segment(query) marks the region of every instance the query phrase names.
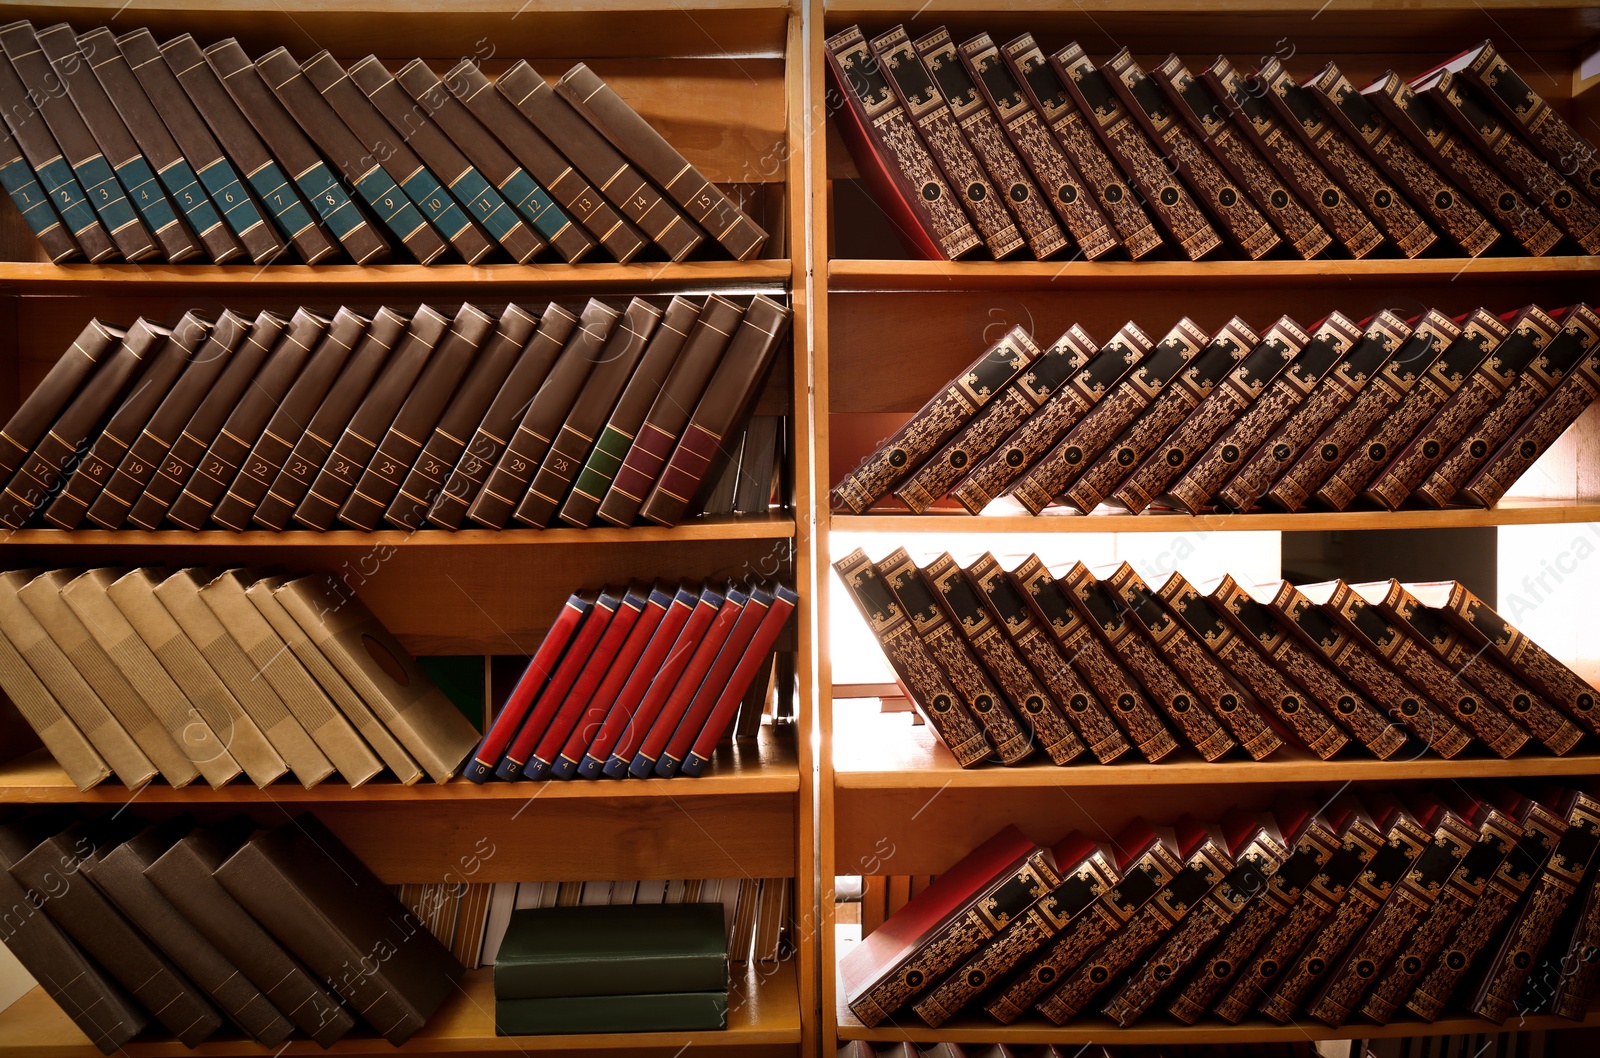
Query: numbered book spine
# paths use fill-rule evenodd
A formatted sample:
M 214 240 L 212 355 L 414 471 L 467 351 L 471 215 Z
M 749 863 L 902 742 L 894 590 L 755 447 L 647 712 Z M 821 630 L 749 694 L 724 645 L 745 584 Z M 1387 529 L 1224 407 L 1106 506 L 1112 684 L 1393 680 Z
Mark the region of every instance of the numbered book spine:
M 99 363 L 118 348 L 125 333 L 98 320 L 91 320 L 60 356 L 41 382 L 22 400 L 20 406 L 0 429 L 0 477 L 9 478 L 36 444 L 45 436 L 60 413 L 76 395 Z
M 34 233 L 47 257 L 52 263 L 60 263 L 79 256 L 81 251 L 19 147 L 5 127 L 0 125 L 0 187 L 4 187 L 24 221 Z
M 1600 152 L 1527 83 L 1510 65 L 1492 42 L 1486 41 L 1477 48 L 1470 61 L 1459 67 L 1459 76 L 1472 82 L 1504 119 L 1514 124 L 1546 160 L 1592 200 L 1600 193 Z

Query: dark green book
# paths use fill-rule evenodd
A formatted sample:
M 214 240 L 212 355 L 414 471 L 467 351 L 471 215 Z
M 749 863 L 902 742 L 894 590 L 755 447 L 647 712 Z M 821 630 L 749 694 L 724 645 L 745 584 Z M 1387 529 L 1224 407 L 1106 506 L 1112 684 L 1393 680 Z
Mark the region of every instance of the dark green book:
M 591 906 L 522 909 L 514 912 L 494 963 L 494 991 L 497 1001 L 580 996 L 622 996 L 656 992 L 667 982 L 686 993 L 726 992 L 728 985 L 727 943 L 721 903 Z M 591 1029 L 559 1029 L 544 1027 L 517 1032 L 598 1031 Z M 604 1016 L 610 1007 L 596 1008 L 596 1016 Z
M 726 1029 L 728 1000 L 726 992 L 684 992 L 673 993 L 495 1000 L 495 1034 L 503 1036 L 711 1030 Z

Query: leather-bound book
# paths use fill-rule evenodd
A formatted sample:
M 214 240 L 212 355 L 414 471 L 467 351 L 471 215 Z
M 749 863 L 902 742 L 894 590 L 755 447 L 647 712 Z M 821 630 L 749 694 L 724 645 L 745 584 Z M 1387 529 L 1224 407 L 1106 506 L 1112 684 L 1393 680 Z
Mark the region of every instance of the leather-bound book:
M 1158 761 L 1180 745 L 1161 720 L 1136 681 L 1096 637 L 1086 620 L 1079 616 L 1060 585 L 1056 583 L 1042 561 L 1035 554 L 1009 574 L 1014 586 L 1029 602 L 1035 619 L 1050 631 L 1063 655 L 1071 662 L 1147 762 Z
M 1557 323 L 1555 332 L 1537 355 L 1529 361 L 1498 401 L 1465 434 L 1413 492 L 1413 496 L 1429 506 L 1441 508 L 1450 502 L 1462 487 L 1508 442 L 1524 440 L 1527 421 L 1572 372 L 1591 359 L 1600 338 L 1600 317 L 1587 305 L 1579 304 L 1568 309 Z M 1540 313 L 1539 323 L 1549 326 L 1553 319 Z M 1505 481 L 1507 488 L 1515 478 Z
M 483 227 L 518 263 L 525 264 L 549 245 L 516 211 L 434 121 L 428 109 L 417 105 L 376 57 L 369 56 L 350 65 L 347 76 L 432 171 L 441 174 L 451 195 L 457 200 L 474 221 Z
M 638 226 L 671 260 L 681 261 L 705 240 L 705 234 L 647 181 L 627 159 L 610 144 L 525 61 L 519 60 L 495 79 L 495 87 L 629 220 Z
M 1313 441 L 1303 447 L 1301 457 L 1267 490 L 1267 499 L 1288 511 L 1302 510 L 1375 428 L 1379 427 L 1440 358 L 1451 342 L 1461 334 L 1461 328 L 1445 314 L 1431 309 L 1410 327 L 1410 336 L 1366 382 Z M 1347 377 L 1341 369 L 1337 375 Z
M 771 655 L 788 617 L 799 604 L 798 592 L 781 584 L 771 586 L 773 599 L 761 624 L 723 687 L 710 689 L 717 694 L 704 725 L 682 758 L 681 770 L 684 775 L 700 776 L 709 765 L 717 744 L 734 720 L 734 711 L 738 708 Z
M 962 135 L 945 97 L 919 58 L 903 25 L 871 39 L 869 45 L 880 71 L 954 193 L 958 196 L 993 259 L 1002 259 L 1023 246 L 1023 237 L 1010 213 L 979 165 L 978 159 Z
M 644 234 L 622 217 L 600 192 L 596 191 L 535 126 L 502 95 L 473 61 L 463 61 L 444 78 L 447 86 L 488 130 L 492 130 L 521 166 L 553 196 L 559 204 L 621 264 L 630 261 L 649 244 Z M 759 244 L 749 252 L 759 251 Z
M 313 358 L 271 419 L 213 514 L 214 522 L 240 532 L 254 520 L 266 528 L 281 529 L 287 526 L 297 505 L 311 486 L 331 448 L 407 327 L 407 319 L 384 306 L 374 313 L 354 349 L 341 357 L 337 348 L 329 349 L 327 358 Z
M 912 46 L 946 104 L 953 119 L 997 193 L 1004 195 L 1004 207 L 1015 217 L 1017 229 L 1035 258 L 1043 260 L 1065 248 L 1069 242 L 1054 214 L 1006 136 L 996 116 L 960 58 L 947 28 L 942 27 L 917 39 Z M 1092 214 L 1077 210 L 1092 224 Z
M 1056 582 L 1082 618 L 1090 624 L 1120 662 L 1136 678 L 1170 723 L 1205 761 L 1214 761 L 1238 744 L 1187 684 L 1172 671 L 1110 588 L 1100 583 L 1082 562 L 1075 562 Z
M 1339 511 L 1348 508 L 1389 464 L 1391 458 L 1416 436 L 1510 331 L 1495 314 L 1480 308 L 1468 314 L 1459 322 L 1460 332 L 1413 386 L 1406 398 L 1349 453 L 1330 479 L 1316 491 L 1317 500 Z
M 649 601 L 619 655 L 619 666 L 614 666 L 597 692 L 593 706 L 606 706 L 582 748 L 573 743 L 584 732 L 576 731 L 551 770 L 558 777 L 571 777 L 572 773 L 591 780 L 600 776 L 614 746 L 629 733 L 634 713 L 700 601 L 700 591 L 681 586 L 674 592 L 669 589 L 652 591 Z M 580 599 L 580 605 L 593 606 L 592 600 Z M 568 754 L 567 749 L 576 749 L 576 756 Z M 533 662 L 542 661 L 537 654 Z
M 1000 626 L 985 608 L 980 595 L 952 556 L 946 553 L 925 568 L 924 573 L 944 603 L 947 612 L 995 683 L 1016 709 L 1017 715 L 1052 762 L 1061 766 L 1076 758 L 1086 747 L 1063 715 L 1063 705 L 1054 700 Z
M 30 23 L 23 21 L 0 27 L 0 47 L 25 88 L 26 98 L 8 99 L 7 107 L 21 105 L 38 113 L 59 146 L 60 154 L 72 169 L 81 188 L 122 256 L 128 263 L 154 257 L 163 252 L 135 211 L 112 167 L 71 98 L 61 88 L 61 82 L 40 45 Z
M 1221 238 L 1157 148 L 1113 90 L 1110 81 L 1114 75 L 1097 69 L 1075 42 L 1050 55 L 1051 64 L 1066 85 L 1073 98 L 1139 193 L 1188 259 L 1196 261 L 1221 245 Z
M 40 896 L 10 874 L 8 869 L 32 852 L 65 818 L 37 816 L 0 826 L 0 900 L 15 911 L 0 939 L 19 963 L 103 1055 L 114 1055 L 153 1022 L 150 1013 L 131 997 L 115 977 L 89 957 L 73 938 L 38 906 Z
M 1416 149 L 1477 203 L 1488 216 L 1534 257 L 1549 253 L 1561 239 L 1562 231 L 1515 189 L 1484 155 L 1471 145 L 1432 100 L 1413 91 L 1401 76 L 1391 71 L 1360 91 L 1367 101 L 1393 125 Z
M 728 990 L 729 982 L 728 944 L 720 906 L 706 903 L 649 906 L 644 904 L 516 909 L 512 914 L 493 966 L 496 997 L 514 999 L 650 994 L 659 991 L 665 982 L 684 992 Z
M 80 49 L 72 27 L 61 22 L 37 31 L 36 40 L 56 78 L 56 92 L 64 90 L 97 144 L 103 160 L 110 168 L 167 260 L 175 263 L 200 256 L 204 250 L 192 231 L 188 229 L 161 186 L 152 167 Z
M 302 308 L 289 320 L 268 311 L 261 312 L 219 376 L 172 443 L 143 492 L 126 516 L 129 526 L 150 530 L 160 525 L 171 503 L 175 500 L 212 443 L 246 394 L 279 383 L 261 374 L 285 347 L 296 351 L 285 355 L 304 358 L 330 321 Z M 280 365 L 274 372 L 280 379 L 284 372 Z
M 1121 879 L 1116 860 L 1135 858 L 1125 846 L 1100 845 L 1074 831 L 1052 847 L 1052 859 L 1061 881 L 999 929 L 977 952 L 966 959 L 914 1004 L 916 1014 L 931 1027 L 939 1027 L 1008 976 L 1017 967 L 1045 945 Z
M 556 435 L 513 516 L 517 522 L 539 528 L 547 527 L 590 454 L 596 439 L 648 350 L 659 323 L 663 322 L 663 308 L 637 297 L 630 300 L 617 327 L 613 330 L 594 368 Z M 673 318 L 680 336 L 687 333 L 686 315 L 692 318 L 693 306 L 681 298 L 675 300 Z
M 1081 394 L 1073 392 L 1054 402 L 1050 399 L 1104 351 L 1081 326 L 1074 324 L 1046 349 L 1040 357 L 1013 380 L 1011 384 L 894 493 L 914 510 L 925 509 L 939 484 L 948 477 L 954 484 L 944 489 L 973 515 L 982 511 L 1054 443 L 1086 410 Z M 1129 343 L 1112 341 L 1111 359 L 1141 355 Z
M 105 43 L 121 52 L 121 62 L 100 54 L 102 30 L 94 30 L 79 39 L 119 108 L 123 110 L 137 138 L 144 135 L 132 116 L 139 104 L 128 102 L 122 89 L 121 70 L 125 67 L 148 100 L 150 112 L 171 137 L 180 156 L 181 164 L 163 172 L 177 173 L 186 164 L 226 226 L 256 265 L 284 256 L 288 249 L 271 223 L 263 216 L 230 159 L 164 59 L 158 44 L 147 29 L 139 29 Z M 187 212 L 192 207 L 182 188 L 168 187 Z M 145 144 L 146 153 L 153 157 L 158 153 Z M 189 212 L 192 221 L 197 213 Z
M 1198 205 L 1217 222 L 1218 230 L 1250 260 L 1257 260 L 1281 244 L 1281 239 L 1248 194 L 1244 193 L 1196 137 L 1168 98 L 1124 48 L 1104 64 L 1103 75 L 1124 106 L 1192 191 Z
M 1559 965 L 1562 970 L 1548 1010 L 1558 1016 L 1578 1021 L 1585 1019 L 1595 992 L 1597 961 L 1592 954 L 1600 941 L 1600 891 L 1596 888 L 1591 877 L 1576 924 Z M 1547 947 L 1546 959 L 1559 944 L 1559 939 Z
M 321 151 L 369 210 L 396 240 L 403 244 L 419 264 L 430 264 L 446 252 L 449 247 L 398 185 L 388 152 L 376 155 L 354 134 L 306 76 L 286 48 L 277 48 L 254 61 L 260 76 L 304 133 Z
M 387 1040 L 398 1047 L 419 1030 L 447 996 L 453 995 L 464 968 L 340 840 L 313 815 L 304 814 L 269 831 L 258 831 L 214 871 L 214 877 L 234 898 Z M 374 960 L 372 952 L 384 952 L 383 960 Z
M 286 111 L 253 63 L 235 40 L 230 38 L 204 48 L 204 57 L 244 115 L 273 154 L 284 165 L 293 182 L 320 219 L 356 264 L 372 263 L 386 259 L 391 251 L 385 238 L 371 226 L 318 153 L 315 145 L 290 113 Z M 185 53 L 185 49 L 174 50 L 172 41 L 163 47 L 170 60 Z
M 110 777 L 114 772 L 96 747 L 69 715 L 49 688 L 30 667 L 19 650 L 4 633 L 0 633 L 0 690 L 78 790 L 87 791 Z M 115 724 L 108 712 L 100 711 L 96 717 L 102 724 Z
M 1389 363 L 1411 335 L 1411 328 L 1404 319 L 1385 309 L 1376 314 L 1358 336 L 1341 350 L 1341 354 L 1281 424 L 1244 459 L 1216 495 L 1219 507 L 1242 512 L 1258 504 L 1295 462 L 1309 454 L 1309 444 L 1370 385 L 1371 379 Z M 1281 382 L 1300 381 L 1316 368 L 1315 350 L 1321 343 L 1339 347 L 1348 334 L 1331 334 L 1333 322 L 1330 318 L 1315 330 L 1310 355 L 1301 355 L 1282 377 Z
M 596 247 L 596 240 L 579 225 L 572 221 L 541 185 L 529 175 L 493 135 L 445 85 L 454 82 L 454 70 L 442 83 L 420 58 L 396 71 L 395 80 L 427 111 L 440 128 L 529 223 L 569 264 L 580 260 Z M 464 60 L 462 66 L 470 66 L 473 60 Z
M 1025 661 L 1099 763 L 1110 763 L 1128 750 L 1130 744 L 1093 691 L 1076 672 L 1042 623 L 1035 617 L 1026 600 L 992 555 L 986 553 L 965 571 L 970 583 L 976 588 L 990 618 L 1000 626 Z
M 1024 92 L 1060 145 L 1064 157 L 1079 171 L 1095 205 L 1111 220 L 1114 235 L 1119 239 L 1133 260 L 1141 259 L 1162 245 L 1162 237 L 1134 190 L 1134 185 L 1119 169 L 1093 131 L 1090 122 L 1072 96 L 1061 74 L 1054 68 L 1046 54 L 1029 33 L 1009 41 L 1001 51 Z
M 1284 744 L 1253 695 L 1236 682 L 1184 623 L 1169 610 L 1161 596 L 1152 590 L 1126 561 L 1100 582 L 1120 599 L 1126 616 L 1136 623 L 1151 642 L 1160 658 L 1170 666 L 1176 676 L 1195 691 L 1201 705 L 1210 710 L 1252 759 L 1260 760 Z
M 947 673 L 935 661 L 886 579 L 882 577 L 864 551 L 858 549 L 834 563 L 834 567 L 882 649 L 910 701 L 920 709 L 934 731 L 962 767 L 970 767 L 988 758 L 993 751 L 983 731 L 964 703 L 958 697 Z
M 1175 54 L 1149 70 L 1149 77 L 1165 95 L 1177 120 L 1187 123 L 1190 131 L 1234 185 L 1235 194 L 1245 193 L 1298 256 L 1307 259 L 1317 256 L 1332 243 L 1333 237 L 1299 198 L 1296 189 L 1281 177 L 1230 118 L 1230 109 L 1202 79 L 1195 77 Z
M 868 1027 L 879 1025 L 971 955 L 1012 917 L 1021 913 L 1062 881 L 1051 849 L 1032 843 L 1013 826 L 1006 827 L 945 871 L 840 959 L 839 972 L 844 998 L 851 1011 Z
M 1405 446 L 1401 448 L 1361 496 L 1391 511 L 1398 508 L 1484 416 L 1506 395 L 1526 368 L 1558 332 L 1559 325 L 1536 306 L 1501 317 L 1508 332 Z M 1484 457 L 1491 453 L 1486 442 L 1480 438 Z M 1464 454 L 1471 459 L 1470 446 Z
M 277 421 L 278 412 L 291 404 L 300 409 L 320 397 L 365 330 L 368 320 L 342 306 L 328 322 L 306 312 L 309 322 L 297 328 L 298 313 L 271 356 L 233 408 L 168 511 L 168 521 L 194 531 L 207 523 L 213 509 L 256 452 L 272 442 L 282 447 L 281 434 L 265 435 L 275 425 L 286 430 L 286 424 Z M 301 381 L 304 374 L 312 376 L 302 389 Z M 326 325 L 320 336 L 312 332 Z
M 986 673 L 957 628 L 939 604 L 937 596 L 905 549 L 899 548 L 876 564 L 879 573 L 891 588 L 934 661 L 946 673 L 960 700 L 980 722 L 1001 764 L 1014 764 L 1032 753 L 1033 747 L 1029 734 L 1016 719 L 1011 706 Z
M 144 874 L 180 914 L 302 1031 L 325 1048 L 345 1035 L 356 1023 L 353 1014 L 333 995 L 231 896 L 213 874 L 246 842 L 255 826 L 248 818 L 240 816 L 223 824 L 196 829 L 179 838 L 144 868 Z
M 1161 500 L 1193 514 L 1216 501 L 1222 487 L 1246 467 L 1275 431 L 1290 419 L 1320 382 L 1345 356 L 1362 335 L 1360 326 L 1335 311 L 1308 332 L 1297 329 L 1285 318 L 1268 330 L 1268 342 L 1277 339 L 1299 348 L 1282 372 L 1261 389 L 1232 425 L 1216 439 L 1162 495 Z M 1243 364 L 1219 391 L 1240 393 L 1234 384 L 1245 369 Z M 1219 394 L 1213 394 L 1212 403 L 1219 403 Z
M 273 154 L 242 112 L 194 39 L 187 34 L 161 45 L 159 52 L 229 158 L 239 169 L 283 236 L 291 243 L 303 262 L 311 265 L 339 253 L 340 246 L 304 202 Z M 130 53 L 129 57 L 138 69 L 139 59 Z
M 0 124 L 0 186 L 6 190 L 18 212 L 38 240 L 47 258 L 54 263 L 63 263 L 81 255 L 81 250 L 14 139 L 4 124 Z
M 477 742 L 477 731 L 356 596 L 340 592 L 329 577 L 313 575 L 289 581 L 272 593 L 324 654 L 435 781 L 443 783 L 453 776 Z
M 294 520 L 309 529 L 326 530 L 332 526 L 346 500 L 350 497 L 392 423 L 433 358 L 435 348 L 444 340 L 452 322 L 432 307 L 423 304 L 412 317 L 406 333 L 383 364 L 381 372 L 362 395 L 346 421 L 336 424 L 343 429 L 293 513 Z M 277 500 L 284 474 L 293 472 L 294 453 L 269 494 L 269 500 Z M 277 518 L 264 501 L 257 511 L 257 519 Z M 342 384 L 325 400 L 325 404 L 338 397 L 343 405 Z

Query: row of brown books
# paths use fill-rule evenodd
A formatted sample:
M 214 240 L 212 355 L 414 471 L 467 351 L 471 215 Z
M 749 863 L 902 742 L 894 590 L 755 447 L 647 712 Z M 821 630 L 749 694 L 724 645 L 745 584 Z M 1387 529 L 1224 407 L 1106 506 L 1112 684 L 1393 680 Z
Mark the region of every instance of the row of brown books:
M 148 567 L 9 571 L 0 574 L 0 688 L 76 786 L 86 790 L 113 775 L 132 791 L 159 777 L 177 788 L 199 779 L 217 788 L 242 775 L 261 788 L 289 774 L 308 788 L 336 774 L 355 787 L 388 769 L 400 783 L 445 782 L 457 772 L 479 737 L 475 728 L 344 582 L 330 575 L 267 576 L 252 570 L 161 569 Z
M 1227 576 L 1204 592 L 1176 572 L 1153 590 L 1127 562 L 1096 574 L 1080 562 L 1056 574 L 1036 555 L 1007 572 L 990 553 L 964 568 L 948 553 L 921 568 L 903 547 L 875 563 L 859 548 L 834 566 L 889 661 L 901 686 L 960 765 L 1019 763 L 1039 748 L 1057 765 L 1088 755 L 1109 764 L 1132 747 L 1147 761 L 1158 762 L 1185 745 L 1204 761 L 1218 761 L 1237 748 L 1256 761 L 1287 745 L 1326 760 L 1355 745 L 1380 759 L 1428 751 L 1452 759 L 1477 744 L 1501 759 L 1523 752 L 1567 753 L 1600 728 L 1593 688 L 1456 581 L 1244 585 Z
M 440 77 L 419 58 L 392 73 L 373 55 L 344 68 L 325 50 L 301 64 L 282 46 L 253 61 L 232 37 L 203 48 L 188 33 L 160 44 L 146 28 L 116 36 L 106 26 L 81 34 L 63 22 L 38 30 L 23 20 L 0 27 L 0 170 L 5 188 L 51 260 L 125 260 L 377 263 L 403 253 L 423 265 L 454 258 L 472 264 L 503 257 L 519 263 L 553 257 L 572 263 L 602 252 L 623 263 L 645 254 L 679 262 L 702 246 L 744 261 L 759 253 L 767 234 L 587 66 L 578 63 L 553 86 L 523 60 L 492 80 L 468 57 Z
M 1300 83 L 1274 55 L 1251 75 L 1222 57 L 1197 75 L 1175 54 L 1146 72 L 1125 48 L 1097 68 L 1076 42 L 1048 54 L 1028 32 L 1002 45 L 983 32 L 957 45 L 943 26 L 913 41 L 901 25 L 870 39 L 854 25 L 827 38 L 826 47 L 835 93 L 828 101 L 862 174 L 909 249 L 927 258 L 952 260 L 983 251 L 998 260 L 1024 249 L 1039 260 L 1064 254 L 1093 261 L 1120 250 L 1136 261 L 1169 244 L 1175 256 L 1195 261 L 1221 249 L 1244 258 L 1342 256 L 1359 259 L 1382 250 L 1411 259 L 1435 247 L 1464 256 L 1548 254 L 1570 243 L 1584 254 L 1600 253 L 1600 154 L 1485 42 L 1409 81 L 1391 70 L 1361 89 L 1332 64 Z
M 911 1043 L 875 1044 L 859 1040 L 844 1042 L 837 1051 L 837 1058 L 1544 1058 L 1548 1050 L 1544 1031 L 1444 1036 L 1387 1038 L 1374 1040 L 1303 1041 L 1236 1044 L 1090 1044 L 1081 1046 L 941 1043 L 923 1047 Z
M 1340 794 L 1320 804 L 1296 794 L 1280 796 L 1268 812 L 1231 809 L 1215 824 L 1184 816 L 1169 828 L 1136 818 L 1107 843 L 1074 832 L 1047 848 L 1008 827 L 956 864 L 840 959 L 841 982 L 851 1011 L 870 1027 L 906 1008 L 935 1028 L 968 1008 L 1008 1024 L 1034 1008 L 1059 1025 L 1094 1011 L 1125 1028 L 1158 1011 L 1189 1025 L 1210 1014 L 1236 1024 L 1256 1012 L 1281 1023 L 1308 1015 L 1335 1028 L 1356 1017 L 1385 1025 L 1401 1014 L 1433 1022 L 1449 1009 L 1494 1022 L 1545 1012 L 1582 1021 L 1600 976 L 1600 964 L 1583 958 L 1600 937 L 1600 887 L 1593 885 L 1591 861 L 1600 842 L 1600 802 L 1582 791 L 1540 786 L 1521 791 L 1494 783 L 1469 788 L 1454 783 L 1402 793 Z
M 120 815 L 81 819 L 61 811 L 26 816 L 0 827 L 0 890 L 11 913 L 0 939 L 103 1054 L 122 1053 L 122 1045 L 156 1025 L 190 1049 L 226 1030 L 274 1050 L 299 1031 L 325 1049 L 363 1023 L 396 1046 L 409 1039 L 456 988 L 464 967 L 327 826 L 308 813 L 269 829 L 243 816 L 205 827 L 182 815 L 151 826 Z
M 1259 334 L 1236 316 L 1212 335 L 1185 317 L 1156 341 L 1131 321 L 1102 345 L 1076 324 L 1044 350 L 1019 326 L 1000 338 L 833 487 L 834 509 L 862 514 L 891 495 L 918 514 L 949 498 L 974 515 L 1004 495 L 1035 515 L 1053 503 L 1086 514 L 1105 504 L 1122 511 L 1242 512 L 1256 508 L 1345 510 L 1364 503 L 1392 511 L 1404 505 L 1493 507 L 1600 394 L 1600 315 L 1583 303 L 1548 312 L 1534 305 L 1499 315 L 1482 308 L 1455 318 L 1434 309 L 1410 319 L 1386 309 L 1359 323 L 1336 311 L 1307 329 L 1285 315 Z
M 333 528 L 508 526 L 674 524 L 706 502 L 730 461 L 739 459 L 742 432 L 790 325 L 790 309 L 766 296 L 711 296 L 632 299 L 620 307 L 594 298 L 572 309 L 554 301 L 536 312 L 511 303 L 495 310 L 464 303 L 450 316 L 426 304 L 407 315 L 386 306 L 367 316 L 342 307 L 329 317 L 303 307 L 287 317 L 267 309 L 250 318 L 226 309 L 213 321 L 193 310 L 169 328 L 141 318 L 126 330 L 92 319 L 0 432 L 0 526 L 20 528 L 36 515 L 49 527 L 229 529 Z M 748 503 L 763 512 L 772 489 L 773 465 L 755 457 Z

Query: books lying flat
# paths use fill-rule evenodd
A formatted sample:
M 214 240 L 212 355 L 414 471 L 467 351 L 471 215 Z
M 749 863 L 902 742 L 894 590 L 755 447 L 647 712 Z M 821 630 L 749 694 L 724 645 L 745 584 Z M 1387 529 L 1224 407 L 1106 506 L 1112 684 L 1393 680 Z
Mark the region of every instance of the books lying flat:
M 728 947 L 721 904 L 700 903 L 675 905 L 636 905 L 514 910 L 494 961 L 494 990 L 497 1000 L 641 993 L 667 982 L 685 992 L 726 992 L 728 985 Z
M 728 997 L 726 992 L 670 993 L 569 997 L 554 999 L 496 999 L 494 1011 L 496 1034 L 510 1036 L 637 1032 L 660 1032 L 718 1030 L 727 1028 Z

